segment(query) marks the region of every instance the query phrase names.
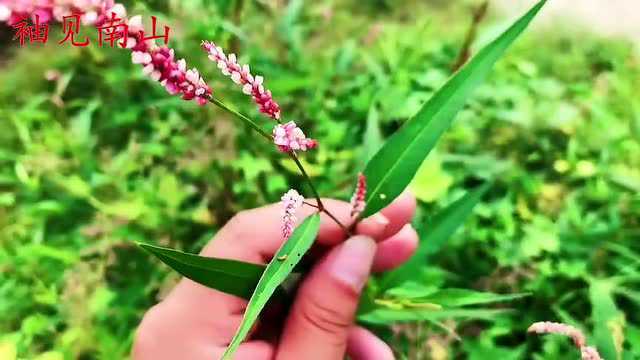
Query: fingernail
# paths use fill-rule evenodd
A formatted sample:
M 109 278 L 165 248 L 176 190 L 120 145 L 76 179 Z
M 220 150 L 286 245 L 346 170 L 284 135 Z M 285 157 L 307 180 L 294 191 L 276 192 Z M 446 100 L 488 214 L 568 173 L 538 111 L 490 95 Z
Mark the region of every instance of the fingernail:
M 413 225 L 411 223 L 407 223 L 399 230 L 397 234 L 404 234 L 406 233 L 416 231 L 413 229 Z
M 377 213 L 370 218 L 377 223 L 386 227 L 390 222 L 385 216 L 379 213 Z
M 379 241 L 383 239 L 383 235 L 385 232 L 390 222 L 384 215 L 377 213 L 365 219 L 359 223 L 356 229 L 356 232 L 361 235 L 367 236 Z
M 354 236 L 343 243 L 338 250 L 338 253 L 330 266 L 330 273 L 333 278 L 342 283 L 350 287 L 357 292 L 361 290 L 365 284 L 369 276 L 373 260 L 376 250 L 376 245 L 373 239 L 363 236 Z

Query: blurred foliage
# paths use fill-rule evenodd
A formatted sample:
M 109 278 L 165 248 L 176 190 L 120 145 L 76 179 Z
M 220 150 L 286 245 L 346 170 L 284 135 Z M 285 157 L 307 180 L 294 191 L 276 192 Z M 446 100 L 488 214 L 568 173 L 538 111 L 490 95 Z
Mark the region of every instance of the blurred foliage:
M 128 354 L 135 328 L 145 310 L 165 294 L 178 277 L 133 245 L 136 240 L 197 252 L 235 212 L 276 201 L 290 185 L 305 190 L 292 165 L 240 124 L 212 107 L 202 107 L 167 96 L 163 89 L 145 78 L 126 52 L 92 46 L 80 49 L 54 45 L 18 49 L 3 28 L 0 75 L 0 358 L 50 359 L 122 359 Z M 581 327 L 607 360 L 640 358 L 640 196 L 640 100 L 634 92 L 640 87 L 639 56 L 630 44 L 559 29 L 525 33 L 461 114 L 411 186 L 422 202 L 414 225 L 425 235 L 429 216 L 483 179 L 495 179 L 493 187 L 462 230 L 432 257 L 414 284 L 531 295 L 508 304 L 515 310 L 491 321 L 445 322 L 447 328 L 428 322 L 377 329 L 404 359 L 472 359 L 561 359 L 572 349 L 566 338 L 527 338 L 525 328 L 536 320 L 561 320 Z M 295 119 L 323 145 L 304 161 L 322 193 L 348 199 L 355 173 L 385 137 L 396 129 L 447 79 L 465 33 L 473 1 L 450 2 L 378 1 L 159 1 L 127 2 L 130 12 L 158 15 L 173 28 L 171 45 L 208 79 L 217 96 L 258 118 L 255 107 L 207 61 L 198 48 L 201 39 L 214 39 L 240 54 L 240 59 L 266 78 L 287 119 Z M 493 36 L 501 26 L 489 21 L 480 28 L 479 44 Z M 56 81 L 45 80 L 47 70 L 60 72 Z

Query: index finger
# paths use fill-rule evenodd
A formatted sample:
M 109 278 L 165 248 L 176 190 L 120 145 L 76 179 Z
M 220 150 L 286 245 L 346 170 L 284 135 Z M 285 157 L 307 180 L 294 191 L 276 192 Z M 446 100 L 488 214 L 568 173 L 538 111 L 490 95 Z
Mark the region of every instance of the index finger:
M 215 257 L 228 258 L 257 263 L 268 263 L 284 241 L 281 230 L 282 218 L 281 204 L 273 204 L 267 206 L 241 212 L 235 216 L 223 227 L 209 244 L 202 250 L 201 255 Z M 321 245 L 334 245 L 345 239 L 345 231 L 332 219 L 326 213 L 321 213 L 321 226 L 315 243 Z M 358 224 L 357 232 L 380 240 L 389 222 L 382 214 L 376 214 Z M 343 225 L 348 227 L 352 221 L 350 214 L 351 210 L 350 204 L 342 201 L 331 199 L 322 199 L 323 204 Z M 305 204 L 299 211 L 297 225 L 310 215 L 318 210 Z

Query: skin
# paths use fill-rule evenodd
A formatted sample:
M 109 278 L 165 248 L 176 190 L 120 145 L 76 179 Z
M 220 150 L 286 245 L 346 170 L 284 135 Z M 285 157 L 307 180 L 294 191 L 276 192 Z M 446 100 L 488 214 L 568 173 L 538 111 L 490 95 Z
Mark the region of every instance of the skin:
M 302 282 L 289 311 L 274 329 L 273 322 L 265 320 L 257 326 L 251 338 L 241 345 L 234 358 L 252 360 L 272 359 L 341 360 L 347 354 L 354 360 L 374 359 L 386 360 L 395 358 L 389 346 L 367 330 L 354 324 L 355 314 L 361 292 L 371 272 L 382 272 L 399 266 L 411 256 L 417 247 L 418 236 L 409 223 L 414 213 L 416 204 L 413 196 L 406 192 L 381 212 L 361 222 L 356 229 L 356 235 L 346 240 L 341 228 L 326 216 L 322 214 L 320 231 L 312 252 L 317 258 L 309 274 Z M 247 301 L 210 289 L 183 278 L 163 301 L 151 308 L 145 315 L 137 331 L 133 349 L 133 358 L 138 360 L 153 359 L 217 359 L 221 356 L 241 321 Z M 280 204 L 241 212 L 226 224 L 203 250 L 201 255 L 234 259 L 257 263 L 267 263 L 282 244 L 280 229 Z M 344 223 L 350 223 L 349 203 L 323 198 L 326 207 Z M 301 219 L 312 213 L 314 209 L 305 205 L 300 211 Z

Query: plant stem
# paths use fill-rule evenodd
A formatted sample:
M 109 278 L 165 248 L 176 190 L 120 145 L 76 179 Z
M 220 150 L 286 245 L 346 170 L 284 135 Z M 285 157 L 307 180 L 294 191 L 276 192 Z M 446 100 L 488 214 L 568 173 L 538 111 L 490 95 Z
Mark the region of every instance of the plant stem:
M 358 224 L 362 219 L 360 216 L 357 216 L 353 221 L 347 228 L 347 232 L 348 234 L 352 234 Z
M 456 72 L 467 62 L 471 55 L 471 47 L 476 38 L 477 34 L 477 30 L 480 24 L 487 14 L 487 10 L 489 5 L 489 0 L 485 0 L 484 2 L 479 5 L 473 11 L 472 22 L 468 30 L 462 46 L 454 63 L 452 66 L 452 72 Z
M 348 228 L 341 222 L 330 212 L 325 208 L 321 200 L 320 196 L 313 183 L 311 179 L 307 173 L 304 167 L 301 163 L 295 152 L 289 152 L 290 156 L 297 166 L 305 178 L 316 198 L 318 206 L 319 211 L 324 212 L 328 216 L 341 227 L 345 234 L 350 235 L 352 230 Z
M 321 211 L 324 211 L 324 206 L 321 200 L 320 196 L 315 187 L 311 179 L 307 173 L 305 169 L 301 163 L 295 152 L 292 151 L 288 152 L 288 153 L 297 166 L 308 183 L 316 199 L 318 207 Z
M 315 204 L 310 203 L 305 201 L 303 201 L 303 205 L 304 204 L 308 206 L 310 206 L 314 208 L 319 209 L 319 207 Z
M 326 214 L 341 227 L 345 234 L 349 235 L 352 233 L 352 229 L 348 228 L 343 224 L 330 212 L 325 208 L 317 191 L 311 179 L 294 151 L 287 152 L 299 169 L 312 191 L 317 201 L 317 207 L 320 212 L 324 212 Z M 266 139 L 271 142 L 273 137 L 267 133 L 256 123 L 248 117 L 232 109 L 218 99 L 211 97 L 209 101 L 220 108 L 235 116 L 246 123 Z
M 352 230 L 348 228 L 343 224 L 330 212 L 326 209 L 322 209 L 323 212 L 336 223 L 339 225 L 339 226 L 348 237 L 352 235 Z
M 219 100 L 215 98 L 211 97 L 210 102 L 214 104 L 220 108 L 228 112 L 237 117 L 246 123 L 250 126 L 261 135 L 268 140 L 271 141 L 272 137 L 267 133 L 257 124 L 252 120 L 248 117 L 230 108 L 225 104 Z

